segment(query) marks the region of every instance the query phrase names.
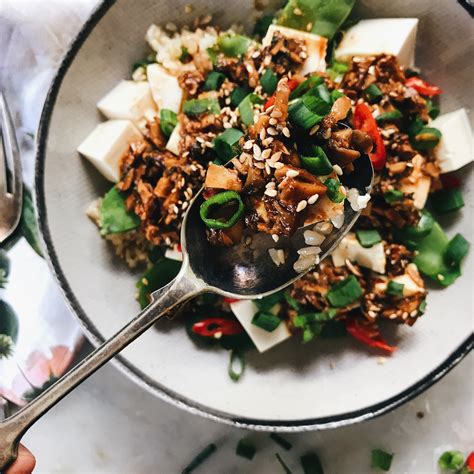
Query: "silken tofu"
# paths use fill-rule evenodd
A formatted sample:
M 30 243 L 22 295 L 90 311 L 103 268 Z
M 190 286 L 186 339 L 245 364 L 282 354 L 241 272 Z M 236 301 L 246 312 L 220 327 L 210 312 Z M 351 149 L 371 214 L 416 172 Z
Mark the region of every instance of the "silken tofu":
M 179 85 L 177 77 L 169 73 L 161 66 L 157 64 L 149 64 L 147 67 L 147 77 L 153 99 L 159 110 L 164 109 L 169 109 L 176 113 L 179 113 L 183 96 L 183 91 Z
M 347 30 L 342 40 L 335 51 L 335 58 L 339 61 L 348 61 L 355 56 L 369 56 L 383 53 L 388 54 L 395 55 L 398 59 L 401 65 L 405 67 L 410 67 L 414 66 L 416 37 L 418 23 L 418 19 L 414 18 L 384 18 L 382 19 L 374 19 L 362 20 Z
M 90 161 L 105 178 L 113 182 L 118 182 L 120 177 L 119 168 L 120 158 L 127 152 L 130 145 L 133 142 L 142 140 L 142 135 L 130 120 L 109 120 L 105 122 L 100 123 L 78 147 L 78 152 Z

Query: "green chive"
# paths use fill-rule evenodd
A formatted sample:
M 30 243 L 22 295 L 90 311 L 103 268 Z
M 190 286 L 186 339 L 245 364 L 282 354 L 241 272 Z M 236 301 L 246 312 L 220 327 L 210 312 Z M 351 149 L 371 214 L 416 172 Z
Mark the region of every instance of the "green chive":
M 399 119 L 403 118 L 403 115 L 399 110 L 395 109 L 394 110 L 387 112 L 383 113 L 376 117 L 376 122 L 379 124 L 383 123 L 383 122 L 399 120 Z
M 211 71 L 207 76 L 205 82 L 203 86 L 203 90 L 206 91 L 215 91 L 219 90 L 222 84 L 225 79 L 225 75 L 223 73 L 215 71 Z
M 364 92 L 368 97 L 370 99 L 373 101 L 380 99 L 383 95 L 382 91 L 379 88 L 375 83 L 372 83 L 366 88 Z
M 433 120 L 437 118 L 438 117 L 440 113 L 440 109 L 438 106 L 434 105 L 432 100 L 431 99 L 427 99 L 426 101 L 426 105 L 427 111 L 429 115 Z
M 362 296 L 363 291 L 357 279 L 353 274 L 348 277 L 332 286 L 332 287 L 325 296 L 333 307 L 338 308 L 346 306 L 354 302 Z
M 237 107 L 247 95 L 251 92 L 249 88 L 245 87 L 236 87 L 232 92 L 230 98 L 231 96 L 231 104 L 233 107 Z
M 332 98 L 329 90 L 325 83 L 322 83 L 313 88 L 312 91 L 314 90 L 317 94 L 323 101 L 327 103 L 332 104 Z M 311 91 L 308 93 L 311 94 Z
M 310 452 L 300 457 L 301 464 L 304 474 L 324 474 L 324 470 L 321 462 L 318 455 L 314 452 Z
M 422 314 L 424 314 L 427 306 L 427 304 L 426 300 L 423 300 L 420 304 L 418 308 L 418 311 Z
M 301 306 L 299 302 L 293 297 L 290 295 L 289 291 L 285 291 L 284 296 L 285 299 L 289 306 L 294 309 L 294 310 L 299 311 L 301 310 Z
M 241 120 L 245 125 L 249 126 L 254 123 L 254 115 L 253 104 L 260 104 L 264 102 L 260 97 L 253 93 L 250 93 L 242 100 L 238 106 L 239 111 Z
M 180 62 L 184 62 L 188 59 L 189 55 L 189 52 L 187 48 L 183 46 L 181 48 L 181 54 L 179 58 L 178 58 Z
M 343 78 L 344 74 L 348 71 L 349 67 L 350 66 L 346 63 L 341 62 L 333 61 L 330 68 L 326 69 L 326 73 L 331 79 L 332 80 L 338 82 Z
M 177 124 L 178 123 L 177 114 L 171 110 L 167 109 L 160 109 L 160 126 L 161 130 L 166 137 L 169 137 Z
M 322 147 L 318 146 L 311 146 L 312 156 L 301 156 L 301 161 L 304 168 L 314 175 L 318 176 L 322 176 L 327 175 L 333 172 L 333 167 Z
M 393 454 L 391 454 L 379 449 L 372 449 L 372 461 L 371 463 L 372 467 L 380 469 L 384 471 L 389 471 L 393 458 Z
M 285 472 L 285 474 L 292 474 L 292 472 L 283 460 L 279 453 L 275 453 L 275 455 L 278 461 L 282 467 Z
M 254 30 L 254 34 L 259 37 L 262 38 L 265 36 L 269 27 L 272 23 L 274 19 L 274 17 L 270 15 L 264 15 L 258 19 L 257 20 L 255 24 Z
M 383 193 L 383 196 L 386 202 L 390 204 L 394 203 L 394 202 L 402 200 L 404 196 L 404 194 L 402 191 L 395 189 L 391 190 L 389 190 Z
M 238 146 L 239 139 L 243 136 L 243 132 L 239 130 L 232 128 L 227 129 L 213 140 L 213 145 L 217 155 L 222 162 L 226 163 L 232 158 L 238 154 Z
M 240 351 L 236 350 L 231 350 L 230 353 L 228 368 L 228 372 L 229 376 L 232 380 L 236 382 L 240 379 L 243 374 L 245 370 L 245 360 L 243 355 Z
M 183 112 L 187 115 L 191 116 L 206 113 L 210 113 L 216 115 L 220 113 L 220 106 L 218 100 L 214 98 L 209 98 L 205 99 L 194 99 L 185 101 L 183 108 Z
M 252 324 L 268 332 L 273 332 L 279 325 L 281 321 L 280 318 L 272 313 L 268 312 L 259 311 L 255 315 L 252 320 Z
M 216 445 L 212 443 L 205 448 L 183 469 L 182 474 L 188 474 L 194 471 L 198 467 L 214 453 L 217 449 Z
M 256 450 L 255 446 L 246 440 L 245 439 L 241 439 L 238 443 L 236 449 L 236 455 L 243 457 L 249 460 L 252 460 L 255 455 L 256 451 Z
M 283 448 L 288 451 L 289 450 L 292 448 L 292 444 L 287 440 L 281 436 L 277 433 L 271 433 L 269 437 Z
M 247 51 L 250 45 L 251 40 L 247 37 L 240 35 L 235 35 L 225 34 L 218 37 L 217 43 L 219 50 L 224 53 L 225 56 L 232 57 L 236 57 L 244 55 Z
M 373 246 L 377 243 L 381 242 L 382 239 L 380 234 L 377 230 L 372 229 L 372 230 L 356 230 L 356 236 L 361 246 L 365 248 L 369 248 Z
M 410 137 L 414 137 L 416 135 L 424 128 L 425 124 L 418 116 L 409 126 L 408 129 L 408 134 Z
M 440 214 L 444 214 L 458 210 L 464 206 L 464 202 L 462 194 L 459 188 L 451 188 L 449 189 L 443 189 L 432 194 L 430 201 L 435 211 Z
M 304 129 L 309 129 L 321 121 L 330 111 L 331 105 L 320 98 L 312 95 L 306 95 L 290 104 L 288 110 L 289 118 L 290 122 Z
M 277 86 L 278 82 L 278 78 L 276 74 L 270 69 L 266 69 L 263 75 L 261 76 L 260 81 L 263 91 L 268 94 L 273 94 Z
M 310 76 L 296 87 L 290 94 L 289 101 L 300 97 L 307 92 L 313 87 L 323 83 L 323 78 L 319 76 Z
M 253 302 L 257 307 L 260 311 L 268 311 L 272 308 L 284 298 L 284 294 L 285 290 L 281 290 L 270 295 L 253 301 Z
M 445 252 L 445 259 L 449 265 L 459 265 L 469 252 L 470 244 L 462 235 L 458 233 L 449 242 Z
M 325 181 L 324 184 L 327 188 L 327 192 L 326 193 L 328 197 L 332 202 L 336 203 L 340 203 L 345 200 L 345 195 L 340 191 L 341 185 L 340 181 L 335 178 L 330 178 Z
M 390 280 L 387 286 L 386 293 L 395 296 L 399 296 L 399 297 L 403 296 L 404 284 L 399 283 L 392 280 Z
M 200 207 L 200 216 L 203 221 L 209 228 L 216 229 L 226 229 L 231 227 L 237 223 L 244 213 L 244 205 L 240 196 L 236 191 L 224 191 L 213 196 L 209 199 L 203 202 Z M 213 206 L 222 206 L 230 203 L 235 200 L 237 203 L 237 208 L 233 215 L 226 220 L 208 218 L 209 215 Z
M 438 462 L 439 467 L 444 470 L 455 471 L 457 472 L 459 470 L 464 466 L 464 455 L 459 451 L 454 450 L 452 451 L 446 451 L 439 457 Z
M 423 127 L 417 134 L 412 137 L 410 141 L 413 147 L 419 150 L 425 150 L 434 148 L 439 142 L 441 138 L 442 134 L 438 129 L 431 127 Z

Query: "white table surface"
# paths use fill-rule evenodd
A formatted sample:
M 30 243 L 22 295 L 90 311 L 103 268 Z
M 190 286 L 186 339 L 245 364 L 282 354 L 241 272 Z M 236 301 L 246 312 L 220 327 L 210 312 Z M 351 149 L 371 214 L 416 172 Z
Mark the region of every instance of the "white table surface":
M 196 473 L 283 473 L 273 454 L 279 451 L 293 472 L 301 472 L 298 459 L 306 450 L 313 449 L 319 453 L 327 473 L 370 473 L 370 449 L 378 447 L 395 453 L 391 473 L 437 473 L 436 462 L 442 450 L 452 448 L 467 452 L 474 449 L 473 367 L 474 359 L 471 354 L 439 383 L 411 402 L 387 415 L 365 423 L 337 430 L 285 436 L 295 445 L 288 453 L 272 442 L 265 433 L 249 433 L 190 415 L 144 392 L 110 364 L 101 370 L 43 418 L 25 435 L 24 442 L 38 457 L 37 473 L 178 473 L 204 447 L 213 441 L 219 446 L 217 452 Z M 9 46 L 0 53 L 0 78 L 10 93 L 17 96 L 16 108 L 20 135 L 34 131 L 50 79 L 66 45 L 94 4 L 94 0 L 33 1 L 19 0 L 0 0 L 0 44 Z M 234 452 L 237 440 L 247 435 L 259 449 L 253 462 L 237 457 Z M 26 180 L 31 179 L 33 161 L 31 150 L 25 163 Z M 72 317 L 63 309 L 65 318 Z M 416 417 L 422 411 L 424 418 Z

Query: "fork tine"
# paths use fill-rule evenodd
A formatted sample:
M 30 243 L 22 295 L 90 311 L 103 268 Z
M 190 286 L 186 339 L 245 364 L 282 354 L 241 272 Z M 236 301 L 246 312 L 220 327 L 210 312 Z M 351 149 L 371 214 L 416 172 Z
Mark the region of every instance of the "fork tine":
M 0 91 L 0 121 L 2 144 L 0 167 L 0 193 L 8 191 L 7 184 L 7 165 L 9 165 L 12 177 L 10 193 L 13 194 L 15 200 L 21 203 L 22 197 L 22 181 L 21 164 L 18 144 L 10 112 L 3 91 Z

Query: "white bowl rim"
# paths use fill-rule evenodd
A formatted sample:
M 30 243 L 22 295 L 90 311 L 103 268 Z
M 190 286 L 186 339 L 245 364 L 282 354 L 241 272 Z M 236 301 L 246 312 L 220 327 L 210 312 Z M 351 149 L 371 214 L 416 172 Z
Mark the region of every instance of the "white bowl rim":
M 359 410 L 331 416 L 300 420 L 264 420 L 236 417 L 200 404 L 181 396 L 152 380 L 118 354 L 112 361 L 116 366 L 141 387 L 163 400 L 189 412 L 233 426 L 260 431 L 300 432 L 335 428 L 353 424 L 380 416 L 402 405 L 420 394 L 442 378 L 462 360 L 474 348 L 474 336 L 472 333 L 436 368 L 406 389 L 395 395 L 378 403 Z M 35 206 L 45 257 L 54 276 L 70 309 L 81 325 L 87 338 L 96 347 L 105 340 L 87 315 L 76 298 L 63 272 L 55 250 L 48 224 L 44 184 L 44 169 L 49 128 L 52 114 L 62 82 L 74 58 L 89 35 L 102 18 L 114 4 L 116 0 L 101 0 L 70 45 L 54 77 L 44 105 L 38 130 L 37 148 L 35 169 L 34 198 Z

